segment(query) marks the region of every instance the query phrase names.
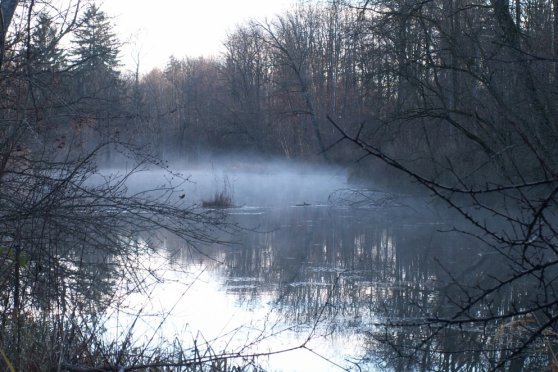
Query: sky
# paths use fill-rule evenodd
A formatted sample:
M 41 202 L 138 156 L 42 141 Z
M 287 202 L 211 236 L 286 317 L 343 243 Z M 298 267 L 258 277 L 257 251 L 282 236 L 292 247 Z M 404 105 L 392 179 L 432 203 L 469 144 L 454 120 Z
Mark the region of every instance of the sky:
M 120 56 L 125 70 L 134 70 L 139 55 L 140 72 L 145 73 L 156 67 L 163 68 L 171 55 L 179 58 L 205 56 L 217 56 L 223 51 L 222 44 L 228 32 L 233 31 L 236 26 L 253 18 L 264 19 L 286 10 L 296 0 L 131 0 L 104 0 L 100 7 L 112 18 L 118 38 L 125 43 Z

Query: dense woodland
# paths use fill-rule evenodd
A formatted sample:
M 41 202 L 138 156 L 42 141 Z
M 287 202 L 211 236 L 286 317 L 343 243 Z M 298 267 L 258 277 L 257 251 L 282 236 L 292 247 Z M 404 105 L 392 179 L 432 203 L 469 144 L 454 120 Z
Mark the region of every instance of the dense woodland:
M 27 114 L 38 136 L 52 141 L 63 135 L 78 136 L 91 144 L 98 136 L 119 137 L 138 144 L 152 146 L 157 153 L 190 156 L 226 150 L 312 160 L 346 161 L 355 159 L 346 147 L 332 146 L 340 137 L 331 120 L 352 133 L 362 129 L 361 136 L 396 157 L 421 163 L 437 177 L 466 159 L 471 174 L 484 172 L 475 166 L 484 157 L 499 157 L 503 167 L 517 141 L 526 141 L 535 153 L 515 147 L 513 153 L 536 157 L 525 162 L 554 156 L 551 146 L 556 117 L 555 90 L 557 34 L 553 3 L 548 1 L 457 2 L 369 1 L 364 4 L 335 2 L 301 3 L 288 12 L 265 21 L 255 20 L 237 28 L 223 41 L 225 52 L 216 58 L 171 57 L 167 64 L 144 75 L 122 73 L 119 58 L 120 41 L 113 31 L 110 17 L 94 4 L 81 12 L 71 27 L 65 29 L 62 20 L 35 5 L 30 23 L 18 25 L 17 33 L 6 47 L 3 73 L 20 81 L 19 96 L 30 90 L 32 109 Z M 495 169 L 483 170 L 492 175 Z M 22 84 L 30 78 L 33 84 Z
M 68 1 L 59 7 L 40 0 L 1 0 L 0 81 L 0 266 L 4 268 L 0 276 L 0 359 L 22 370 L 38 367 L 96 363 L 94 352 L 81 360 L 75 351 L 86 346 L 74 332 L 79 323 L 72 308 L 91 306 L 93 315 L 101 305 L 84 300 L 100 295 L 104 286 L 90 286 L 112 271 L 85 270 L 84 251 L 131 252 L 138 247 L 122 237 L 163 226 L 192 241 L 210 241 L 209 230 L 221 224 L 220 218 L 154 201 L 142 195 L 130 199 L 118 178 L 92 188 L 85 183 L 100 165 L 127 157 L 160 167 L 158 157 L 195 161 L 207 155 L 230 153 L 348 165 L 356 176 L 391 187 L 405 176 L 470 222 L 465 232 L 504 258 L 508 268 L 468 284 L 455 280 L 462 297 L 449 297 L 455 309 L 454 315 L 428 314 L 426 324 L 407 324 L 431 331 L 431 337 L 402 349 L 401 354 L 431 352 L 437 336 L 454 325 L 481 324 L 490 334 L 500 324 L 521 325 L 516 337 L 485 360 L 487 366 L 521 370 L 533 350 L 547 350 L 547 364 L 556 369 L 558 229 L 556 222 L 558 174 L 558 0 L 382 0 L 302 2 L 285 13 L 266 20 L 254 20 L 238 27 L 224 41 L 224 53 L 214 58 L 172 57 L 164 67 L 141 74 L 124 72 L 118 55 L 122 42 L 114 32 L 112 18 L 93 2 Z M 494 310 L 487 305 L 498 295 L 517 286 L 528 289 L 520 302 Z M 37 344 L 26 341 L 32 338 L 27 323 L 34 323 Z M 141 222 L 131 221 L 124 210 L 142 218 Z M 38 353 L 46 359 L 36 362 L 30 356 Z M 397 348 L 399 340 L 383 339 Z M 56 346 L 66 342 L 69 348 L 61 351 Z M 140 211 L 153 212 L 148 219 Z M 183 219 L 193 223 L 184 228 Z

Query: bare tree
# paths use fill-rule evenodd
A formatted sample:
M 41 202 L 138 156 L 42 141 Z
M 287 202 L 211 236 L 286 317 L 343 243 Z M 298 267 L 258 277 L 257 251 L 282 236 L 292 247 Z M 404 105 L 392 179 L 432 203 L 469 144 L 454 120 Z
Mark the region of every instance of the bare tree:
M 103 117 L 96 117 L 97 111 L 84 111 L 80 95 L 68 94 L 66 88 L 75 83 L 75 67 L 85 65 L 83 60 L 74 60 L 70 66 L 44 57 L 83 25 L 79 20 L 85 3 L 68 1 L 63 8 L 56 9 L 36 1 L 4 1 L 0 2 L 2 26 L 0 128 L 1 151 L 0 156 L 0 362 L 10 370 L 81 369 L 80 365 L 112 368 L 123 361 L 122 351 L 112 354 L 98 337 L 103 332 L 96 321 L 106 309 L 119 301 L 114 286 L 116 276 L 130 275 L 133 283 L 134 264 L 139 254 L 153 252 L 145 233 L 155 235 L 163 229 L 181 238 L 194 249 L 199 243 L 216 241 L 216 231 L 229 230 L 221 215 L 186 204 L 176 192 L 176 186 L 163 181 L 146 190 L 130 189 L 130 178 L 144 169 L 167 174 L 167 168 L 149 153 L 112 133 L 105 136 L 99 121 L 118 116 L 113 107 L 102 106 Z M 97 166 L 109 147 L 133 165 L 119 174 L 102 172 Z M 48 44 L 38 49 L 33 36 L 46 25 L 38 15 L 45 15 L 46 10 L 51 18 Z M 9 24 L 15 11 L 21 14 L 17 24 Z M 43 78 L 45 67 L 54 78 L 47 83 Z M 54 125 L 47 131 L 39 130 L 45 120 Z M 111 71 L 104 71 L 111 75 L 101 77 L 115 79 Z M 38 91 L 50 99 L 39 99 Z M 141 282 L 132 286 L 141 289 Z
M 226 45 L 226 54 L 221 71 L 227 83 L 229 102 L 228 107 L 228 114 L 231 118 L 231 130 L 235 130 L 246 140 L 246 145 L 254 147 L 260 153 L 271 152 L 269 147 L 274 145 L 270 140 L 270 134 L 281 132 L 272 124 L 273 116 L 270 110 L 272 96 L 271 73 L 272 69 L 269 50 L 266 45 L 261 34 L 261 30 L 253 22 L 245 26 L 240 27 L 227 37 Z
M 541 10 L 549 15 L 553 4 L 547 0 L 541 8 L 523 8 L 516 4 L 515 16 L 509 1 L 471 2 L 366 1 L 360 8 L 362 19 L 371 37 L 390 47 L 386 50 L 395 68 L 376 72 L 387 82 L 390 76 L 397 77 L 396 86 L 384 100 L 398 102 L 382 119 L 382 136 L 366 134 L 366 124 L 359 130 L 347 130 L 334 117 L 329 120 L 345 138 L 363 150 L 363 156 L 376 158 L 428 189 L 435 198 L 447 204 L 469 224 L 455 229 L 475 238 L 484 250 L 479 259 L 473 259 L 462 273 L 447 271 L 448 283 L 440 288 L 441 306 L 412 304 L 422 315 L 410 319 L 383 323 L 386 332 L 375 336 L 390 347 L 401 357 L 408 357 L 413 366 L 423 368 L 455 368 L 459 365 L 479 365 L 481 369 L 529 370 L 557 366 L 555 336 L 557 331 L 556 296 L 557 253 L 556 230 L 557 159 L 554 143 L 556 136 L 556 92 L 551 38 L 541 37 L 553 21 L 551 17 L 537 17 Z M 458 361 L 458 354 L 475 354 L 476 362 Z M 450 337 L 461 337 L 458 344 L 447 343 Z M 455 334 L 456 328 L 469 333 Z M 490 269 L 483 268 L 487 261 Z

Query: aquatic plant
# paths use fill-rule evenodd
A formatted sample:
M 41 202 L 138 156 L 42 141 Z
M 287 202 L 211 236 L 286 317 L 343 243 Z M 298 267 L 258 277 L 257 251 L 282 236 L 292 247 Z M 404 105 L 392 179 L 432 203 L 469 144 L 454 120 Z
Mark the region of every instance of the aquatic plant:
M 215 192 L 212 198 L 208 199 L 202 201 L 202 207 L 207 208 L 216 208 L 214 209 L 223 208 L 230 208 L 234 206 L 232 192 L 232 188 L 231 183 L 229 177 L 225 175 L 223 178 L 223 185 L 221 190 Z

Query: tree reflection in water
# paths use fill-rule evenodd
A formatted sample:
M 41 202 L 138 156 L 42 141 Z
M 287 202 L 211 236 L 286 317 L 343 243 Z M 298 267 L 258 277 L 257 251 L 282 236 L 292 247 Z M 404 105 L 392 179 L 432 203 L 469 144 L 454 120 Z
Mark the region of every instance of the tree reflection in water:
M 466 321 L 438 329 L 433 328 L 440 324 L 431 321 L 453 315 L 460 306 L 460 296 L 482 281 L 490 282 L 490 271 L 504 270 L 504 264 L 495 260 L 495 256 L 485 255 L 477 240 L 455 232 L 426 213 L 419 215 L 400 208 L 374 210 L 324 207 L 290 207 L 246 212 L 242 209 L 234 210 L 231 215 L 240 225 L 252 227 L 237 236 L 237 243 L 229 246 L 211 246 L 204 252 L 223 261 L 222 265 L 203 256 L 195 257 L 209 265 L 226 278 L 225 283 L 227 293 L 236 295 L 243 306 L 258 307 L 263 299 L 271 299 L 274 310 L 286 324 L 299 326 L 300 332 L 311 332 L 313 337 L 350 338 L 359 340 L 359 345 L 339 345 L 345 348 L 352 348 L 353 359 L 346 368 L 356 365 L 392 370 L 485 370 L 502 358 L 508 345 L 514 342 L 514 337 L 525 325 L 520 322 L 495 329 L 470 326 Z M 513 293 L 501 293 L 474 310 L 480 314 L 499 314 L 523 296 L 528 301 L 526 289 L 514 288 Z M 546 360 L 543 347 L 540 352 L 510 368 L 543 368 Z M 185 260 L 191 262 L 192 256 Z

